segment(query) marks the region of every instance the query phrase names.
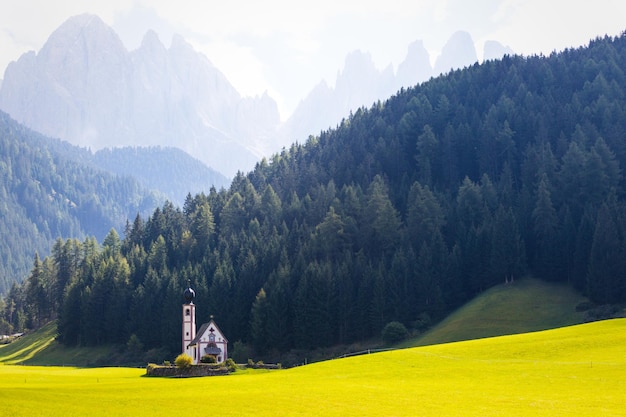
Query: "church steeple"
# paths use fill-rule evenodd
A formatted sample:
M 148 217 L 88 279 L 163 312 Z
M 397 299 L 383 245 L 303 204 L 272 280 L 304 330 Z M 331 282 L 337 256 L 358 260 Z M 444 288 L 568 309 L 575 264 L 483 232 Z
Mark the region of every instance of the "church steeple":
M 193 304 L 193 300 L 195 299 L 195 291 L 190 287 L 188 287 L 184 292 L 183 294 L 185 301 L 186 304 Z
M 184 291 L 183 295 L 185 302 L 182 307 L 182 352 L 187 354 L 193 358 L 194 362 L 196 361 L 196 351 L 195 347 L 189 347 L 190 344 L 196 335 L 196 329 L 195 306 L 193 303 L 195 296 L 195 292 L 190 286 Z

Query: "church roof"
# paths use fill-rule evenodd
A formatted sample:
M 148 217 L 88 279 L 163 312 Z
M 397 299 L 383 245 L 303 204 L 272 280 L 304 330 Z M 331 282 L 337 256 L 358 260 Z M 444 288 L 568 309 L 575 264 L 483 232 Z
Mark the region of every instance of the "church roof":
M 209 346 L 205 348 L 205 354 L 212 355 L 218 355 L 222 353 L 222 350 L 216 346 L 213 346 L 209 345 Z
M 219 333 L 223 339 L 225 343 L 229 343 L 219 328 L 212 319 L 210 322 L 202 324 L 195 337 L 190 343 L 189 346 L 197 345 L 200 341 L 202 337 L 207 331 L 215 333 Z

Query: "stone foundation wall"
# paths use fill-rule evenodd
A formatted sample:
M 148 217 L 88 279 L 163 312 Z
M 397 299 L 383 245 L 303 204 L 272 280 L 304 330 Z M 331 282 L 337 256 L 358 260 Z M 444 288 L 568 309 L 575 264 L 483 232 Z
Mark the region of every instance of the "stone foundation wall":
M 186 369 L 182 369 L 175 366 L 160 366 L 152 364 L 149 364 L 146 369 L 146 375 L 156 377 L 193 377 L 216 376 L 229 374 L 231 372 L 225 367 L 217 367 L 209 365 L 193 365 Z

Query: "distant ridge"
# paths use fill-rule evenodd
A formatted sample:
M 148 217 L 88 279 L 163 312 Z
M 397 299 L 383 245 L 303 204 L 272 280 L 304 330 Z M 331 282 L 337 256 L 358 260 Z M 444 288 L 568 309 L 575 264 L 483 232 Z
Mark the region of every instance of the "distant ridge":
M 93 161 L 96 166 L 113 173 L 120 175 L 127 175 L 135 178 L 146 188 L 159 191 L 181 208 L 188 194 L 194 195 L 202 192 L 208 194 L 212 186 L 217 190 L 228 187 L 230 180 L 218 172 L 208 167 L 197 159 L 176 147 L 128 147 L 98 150 L 93 156 Z
M 391 65 L 381 70 L 377 69 L 369 53 L 357 50 L 347 55 L 343 69 L 337 73 L 334 89 L 322 80 L 299 104 L 292 115 L 280 128 L 278 135 L 283 146 L 287 146 L 296 141 L 302 142 L 310 135 L 317 135 L 321 131 L 335 127 L 352 112 L 361 107 L 369 108 L 376 101 L 388 98 L 403 88 L 409 88 L 454 69 L 459 69 L 476 63 L 478 59 L 473 40 L 470 34 L 464 31 L 458 31 L 452 35 L 435 62 L 435 66 L 431 66 L 429 53 L 420 39 L 408 45 L 406 58 L 398 65 L 396 72 Z M 514 52 L 510 49 L 495 41 L 487 41 L 484 46 L 486 59 L 495 59 Z

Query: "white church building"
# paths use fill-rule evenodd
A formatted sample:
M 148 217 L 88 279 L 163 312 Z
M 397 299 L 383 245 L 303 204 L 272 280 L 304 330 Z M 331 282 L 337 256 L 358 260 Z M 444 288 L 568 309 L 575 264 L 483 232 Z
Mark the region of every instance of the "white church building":
M 190 356 L 193 360 L 194 365 L 200 363 L 202 357 L 206 355 L 213 355 L 216 359 L 218 363 L 226 361 L 228 357 L 228 350 L 227 346 L 228 342 L 221 331 L 212 318 L 208 323 L 203 323 L 196 332 L 196 323 L 195 306 L 193 302 L 195 295 L 194 290 L 189 287 L 185 290 L 184 294 L 185 302 L 182 307 L 182 352 Z

